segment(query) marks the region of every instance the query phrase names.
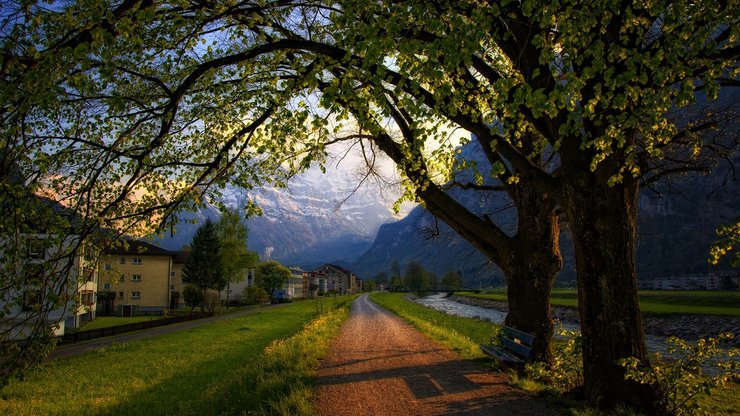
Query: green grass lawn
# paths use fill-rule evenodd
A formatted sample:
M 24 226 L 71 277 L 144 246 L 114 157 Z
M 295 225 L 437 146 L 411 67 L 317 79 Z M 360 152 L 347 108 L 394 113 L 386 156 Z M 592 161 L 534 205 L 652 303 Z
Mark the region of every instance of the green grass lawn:
M 649 314 L 700 314 L 740 316 L 740 291 L 639 291 L 641 312 Z M 578 307 L 577 294 L 574 289 L 554 289 L 552 295 L 551 304 L 557 306 Z M 502 290 L 496 290 L 485 293 L 463 292 L 457 292 L 458 295 L 501 301 L 506 301 L 506 292 Z
M 22 381 L 14 381 L 2 391 L 0 414 L 17 415 L 137 415 L 260 414 L 310 414 L 310 390 L 296 388 L 309 382 L 310 372 L 321 354 L 326 352 L 329 342 L 346 312 L 347 296 L 337 300 L 338 310 L 324 305 L 324 316 L 305 326 L 319 315 L 315 301 L 305 301 L 273 308 L 266 308 L 249 315 L 216 322 L 196 328 L 149 339 L 114 345 L 76 357 L 50 362 L 33 371 Z M 274 341 L 294 336 L 304 340 L 298 345 L 290 341 Z M 297 397 L 284 401 L 280 400 L 281 394 Z M 287 404 L 297 403 L 286 409 L 280 410 Z

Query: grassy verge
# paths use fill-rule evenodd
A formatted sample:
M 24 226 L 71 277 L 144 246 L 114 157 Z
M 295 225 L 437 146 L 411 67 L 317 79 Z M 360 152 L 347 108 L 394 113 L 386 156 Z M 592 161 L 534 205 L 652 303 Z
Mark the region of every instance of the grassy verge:
M 698 314 L 721 315 L 740 316 L 740 292 L 736 291 L 639 291 L 641 312 L 649 314 Z M 552 294 L 551 305 L 577 308 L 578 304 L 576 290 L 564 289 L 555 289 Z M 506 302 L 506 292 L 502 290 L 496 290 L 486 293 L 458 292 L 459 295 Z
M 410 301 L 406 300 L 401 293 L 375 292 L 370 295 L 372 300 L 386 309 L 403 318 L 435 340 L 443 344 L 468 359 L 489 361 L 480 349 L 479 344 L 487 343 L 492 334 L 493 324 L 487 322 L 445 314 Z
M 333 311 L 329 308 L 320 317 L 313 301 L 300 302 L 275 308 L 267 308 L 246 316 L 216 322 L 204 326 L 159 337 L 114 345 L 77 357 L 51 362 L 28 375 L 25 380 L 13 382 L 1 392 L 0 414 L 29 415 L 103 414 L 110 415 L 174 415 L 279 413 L 284 405 L 293 410 L 284 414 L 307 414 L 309 406 L 311 369 L 318 357 L 325 352 L 331 337 L 346 313 L 344 306 L 349 298 L 345 297 L 337 301 L 338 308 Z M 275 341 L 295 336 L 285 341 Z

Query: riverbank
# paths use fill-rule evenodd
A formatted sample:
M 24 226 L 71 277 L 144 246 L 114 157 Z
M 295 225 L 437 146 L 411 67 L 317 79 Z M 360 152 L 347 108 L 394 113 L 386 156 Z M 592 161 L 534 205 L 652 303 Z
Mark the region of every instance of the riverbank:
M 733 316 L 707 315 L 687 315 L 683 314 L 667 315 L 651 315 L 643 314 L 643 323 L 646 333 L 658 336 L 675 336 L 685 340 L 695 340 L 706 337 L 713 337 L 725 332 L 732 332 L 736 337 L 731 342 L 732 346 L 740 347 L 740 318 Z M 453 294 L 449 299 L 460 303 L 490 309 L 494 309 L 506 313 L 508 309 L 507 303 L 503 302 L 484 299 L 472 298 Z M 557 306 L 552 308 L 553 319 L 578 325 L 580 321 L 577 309 Z

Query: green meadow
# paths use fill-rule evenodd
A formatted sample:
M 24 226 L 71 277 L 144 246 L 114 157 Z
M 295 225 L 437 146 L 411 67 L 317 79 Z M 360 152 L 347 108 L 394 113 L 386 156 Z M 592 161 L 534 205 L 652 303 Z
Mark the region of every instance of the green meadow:
M 320 308 L 313 300 L 262 309 L 246 316 L 233 318 L 154 338 L 113 345 L 75 357 L 48 362 L 28 375 L 24 380 L 13 382 L 2 391 L 3 398 L 0 402 L 0 414 L 15 415 L 139 415 L 268 414 L 311 415 L 310 388 L 313 371 L 319 358 L 328 351 L 328 345 L 346 316 L 350 297 L 341 297 L 336 300 L 324 299 Z
M 740 291 L 639 291 L 641 312 L 649 314 L 700 314 L 740 316 Z M 577 292 L 573 289 L 554 289 L 552 293 L 551 305 L 578 308 Z M 473 298 L 487 299 L 499 301 L 507 301 L 505 289 L 488 291 L 484 293 L 464 292 L 456 292 L 456 294 Z

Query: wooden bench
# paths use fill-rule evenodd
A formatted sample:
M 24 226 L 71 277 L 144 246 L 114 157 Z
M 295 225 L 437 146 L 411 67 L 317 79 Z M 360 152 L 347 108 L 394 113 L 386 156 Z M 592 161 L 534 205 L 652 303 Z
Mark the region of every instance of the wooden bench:
M 525 363 L 529 361 L 532 356 L 532 349 L 535 338 L 534 335 L 506 326 L 504 326 L 501 334 L 498 339 L 500 342 L 501 346 L 487 345 L 480 345 L 483 352 L 495 358 L 508 367 L 522 370 Z

